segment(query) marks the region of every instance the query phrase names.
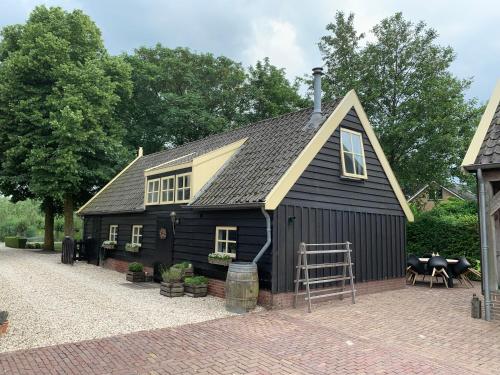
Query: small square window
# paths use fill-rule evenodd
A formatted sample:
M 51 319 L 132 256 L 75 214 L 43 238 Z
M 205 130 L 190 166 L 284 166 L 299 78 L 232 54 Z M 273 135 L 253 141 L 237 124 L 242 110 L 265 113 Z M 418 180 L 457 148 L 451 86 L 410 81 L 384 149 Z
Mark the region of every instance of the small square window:
M 110 225 L 109 230 L 109 241 L 113 241 L 116 242 L 118 237 L 118 225 Z
M 132 230 L 132 244 L 136 244 L 141 245 L 142 243 L 142 234 L 143 226 L 141 225 L 133 225 Z
M 237 245 L 237 227 L 216 227 L 216 235 L 215 252 L 226 254 L 230 255 L 232 257 L 236 257 Z

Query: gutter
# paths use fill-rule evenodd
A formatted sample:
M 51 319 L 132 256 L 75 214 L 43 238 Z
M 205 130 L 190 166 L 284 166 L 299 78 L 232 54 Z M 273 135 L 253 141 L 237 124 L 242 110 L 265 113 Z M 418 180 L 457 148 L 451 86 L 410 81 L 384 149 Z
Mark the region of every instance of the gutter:
M 267 238 L 266 242 L 254 259 L 252 263 L 256 264 L 267 250 L 269 247 L 271 243 L 271 219 L 264 206 L 261 207 L 261 212 L 262 212 L 266 220 L 266 228 Z
M 477 176 L 479 192 L 479 211 L 480 229 L 481 251 L 481 264 L 483 288 L 484 292 L 485 316 L 485 321 L 491 321 L 491 304 L 489 280 L 488 250 L 486 205 L 486 193 L 485 184 L 481 168 L 477 169 L 477 170 Z

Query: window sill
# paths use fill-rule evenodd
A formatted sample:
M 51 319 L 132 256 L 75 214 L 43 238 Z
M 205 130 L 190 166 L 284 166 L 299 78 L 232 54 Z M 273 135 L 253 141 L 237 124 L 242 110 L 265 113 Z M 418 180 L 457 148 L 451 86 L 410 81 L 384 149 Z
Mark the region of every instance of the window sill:
M 358 177 L 350 176 L 340 175 L 340 179 L 345 180 L 351 181 L 362 182 L 364 183 L 367 179 L 367 177 Z

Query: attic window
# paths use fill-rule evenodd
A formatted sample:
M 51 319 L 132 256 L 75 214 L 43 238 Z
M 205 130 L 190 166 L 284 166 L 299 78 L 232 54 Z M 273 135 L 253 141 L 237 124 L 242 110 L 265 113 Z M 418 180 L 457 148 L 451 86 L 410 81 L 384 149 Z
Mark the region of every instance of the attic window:
M 365 158 L 363 144 L 362 135 L 361 133 L 346 129 L 341 129 L 341 148 L 342 170 L 344 176 L 349 177 L 366 179 L 367 177 Z
M 177 181 L 176 186 L 176 202 L 180 203 L 187 202 L 189 201 L 191 194 L 191 173 L 184 173 L 186 174 L 177 175 L 176 178 Z
M 148 180 L 147 185 L 147 204 L 158 204 L 159 202 L 160 183 L 160 179 L 156 179 L 152 180 Z

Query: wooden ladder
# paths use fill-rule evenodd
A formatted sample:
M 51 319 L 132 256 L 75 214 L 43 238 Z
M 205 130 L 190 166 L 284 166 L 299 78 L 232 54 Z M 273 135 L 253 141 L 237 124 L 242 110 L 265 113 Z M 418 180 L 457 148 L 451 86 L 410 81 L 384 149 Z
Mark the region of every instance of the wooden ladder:
M 305 299 L 308 303 L 308 312 L 311 312 L 311 300 L 339 295 L 342 299 L 345 294 L 351 294 L 352 302 L 355 305 L 355 297 L 354 278 L 352 268 L 353 264 L 351 258 L 351 242 L 340 243 L 308 244 L 303 242 L 299 244 L 298 257 L 295 284 L 294 309 L 297 305 L 298 296 L 305 295 Z M 344 254 L 343 262 L 309 264 L 308 259 L 308 255 L 320 255 L 323 254 Z M 328 268 L 332 269 L 338 267 L 342 267 L 342 274 L 333 276 L 319 277 L 310 278 L 309 274 L 309 270 L 315 270 Z M 340 281 L 342 286 L 323 289 L 311 290 L 310 286 L 315 284 L 330 283 L 336 283 Z M 345 290 L 346 279 L 350 281 L 350 290 Z M 305 291 L 299 291 L 301 283 L 305 287 Z M 330 248 L 321 250 L 322 246 Z

